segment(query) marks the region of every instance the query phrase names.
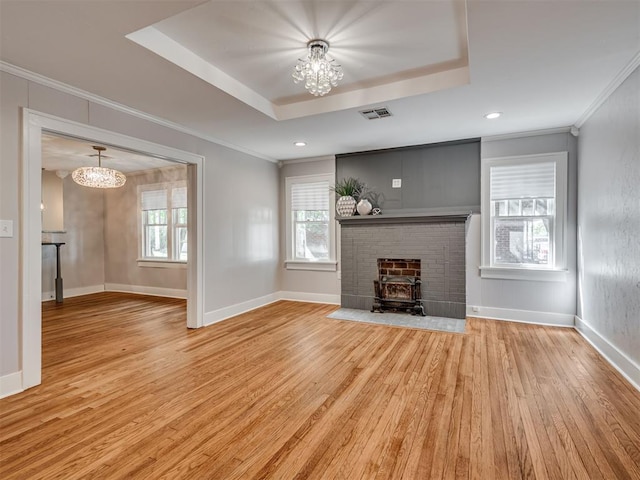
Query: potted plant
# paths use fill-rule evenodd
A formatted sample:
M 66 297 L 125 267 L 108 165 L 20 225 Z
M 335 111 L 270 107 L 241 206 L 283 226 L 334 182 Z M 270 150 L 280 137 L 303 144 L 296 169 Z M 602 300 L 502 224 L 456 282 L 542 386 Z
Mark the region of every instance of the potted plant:
M 365 184 L 357 178 L 351 177 L 339 179 L 331 189 L 334 191 L 337 197 L 336 206 L 336 211 L 339 216 L 350 216 L 354 215 L 358 201 L 365 188 Z

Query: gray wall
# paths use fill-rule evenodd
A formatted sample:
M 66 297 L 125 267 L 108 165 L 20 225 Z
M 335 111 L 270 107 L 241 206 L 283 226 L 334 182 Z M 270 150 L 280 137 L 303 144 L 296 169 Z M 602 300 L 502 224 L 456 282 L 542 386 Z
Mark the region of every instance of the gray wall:
M 69 174 L 63 181 L 63 188 L 64 208 L 63 213 L 64 223 L 66 234 L 56 233 L 50 234 L 52 240 L 67 243 L 60 248 L 62 276 L 64 283 L 64 291 L 78 288 L 103 286 L 105 281 L 104 230 L 104 196 L 102 190 L 83 187 L 75 183 Z M 46 245 L 42 250 L 42 285 L 43 299 L 49 299 L 53 298 L 56 262 L 55 247 Z
M 330 174 L 335 175 L 335 158 L 333 156 L 319 158 L 311 161 L 307 160 L 298 162 L 294 161 L 283 162 L 280 171 L 280 225 L 281 236 L 280 245 L 281 271 L 281 288 L 285 293 L 296 292 L 312 295 L 305 295 L 306 298 L 313 298 L 317 295 L 322 296 L 316 298 L 324 298 L 328 295 L 333 297 L 337 300 L 340 294 L 340 283 L 337 271 L 287 270 L 283 262 L 286 257 L 285 214 L 285 178 L 289 177 L 322 174 Z M 340 259 L 340 248 L 339 244 L 340 226 L 336 223 L 336 256 Z
M 28 107 L 34 110 L 190 152 L 204 156 L 204 284 L 203 289 L 205 313 L 270 294 L 279 290 L 278 225 L 279 216 L 278 169 L 277 165 L 88 101 L 0 71 L 0 218 L 14 221 L 14 238 L 0 238 L 0 376 L 19 371 L 18 278 L 19 245 L 20 149 L 20 106 Z
M 579 164 L 578 227 L 578 263 L 579 277 L 578 300 L 578 316 L 609 342 L 638 364 L 640 364 L 640 70 L 636 69 L 590 118 L 581 129 L 579 138 L 580 158 Z
M 13 221 L 13 238 L 0 238 L 0 376 L 19 371 L 19 355 L 18 296 L 19 260 L 20 256 L 19 229 L 19 178 L 20 166 L 19 159 L 20 145 L 19 141 L 20 137 L 19 107 L 28 103 L 28 82 L 0 72 L 0 219 Z
M 136 286 L 147 286 L 182 290 L 186 290 L 187 286 L 186 268 L 158 268 L 140 267 L 137 263 L 140 248 L 139 233 L 138 193 L 137 186 L 142 185 L 179 181 L 187 179 L 187 169 L 185 165 L 151 170 L 128 175 L 126 184 L 122 188 L 104 192 L 105 204 L 104 231 L 105 265 L 105 283 Z
M 384 210 L 401 210 L 458 207 L 472 207 L 473 211 L 479 211 L 480 201 L 480 142 L 476 140 L 394 149 L 336 156 L 336 179 L 351 177 L 359 178 L 380 195 L 380 207 Z M 392 179 L 402 179 L 402 188 L 392 188 Z
M 558 133 L 500 140 L 482 140 L 482 158 L 487 158 L 567 151 L 569 164 L 568 168 L 567 229 L 567 258 L 568 278 L 566 282 L 553 282 L 518 280 L 492 279 L 481 278 L 479 270 L 481 259 L 481 222 L 480 215 L 473 215 L 468 223 L 467 240 L 467 304 L 477 306 L 576 315 L 576 251 L 577 154 L 577 139 L 568 133 Z

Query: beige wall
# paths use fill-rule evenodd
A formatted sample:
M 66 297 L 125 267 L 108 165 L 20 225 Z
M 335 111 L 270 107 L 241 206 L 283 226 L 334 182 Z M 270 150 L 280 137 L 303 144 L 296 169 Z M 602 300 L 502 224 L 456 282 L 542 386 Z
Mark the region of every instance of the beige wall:
M 173 167 L 158 169 L 127 175 L 127 182 L 121 189 L 105 191 L 105 227 L 104 231 L 105 247 L 105 283 L 132 286 L 142 286 L 186 290 L 187 286 L 186 268 L 160 268 L 140 267 L 137 263 L 140 246 L 139 236 L 138 189 L 140 185 L 156 184 L 166 182 L 187 181 L 186 166 L 180 165 Z
M 64 230 L 64 211 L 63 188 L 63 179 L 57 176 L 56 172 L 43 170 L 42 173 L 42 190 L 41 194 L 42 204 L 42 231 L 49 232 L 56 232 Z
M 65 297 L 102 289 L 107 284 L 150 287 L 186 291 L 186 265 L 182 268 L 147 268 L 138 266 L 139 242 L 137 200 L 137 189 L 139 185 L 186 180 L 186 165 L 178 166 L 128 174 L 126 186 L 113 190 L 102 190 L 79 186 L 68 176 L 63 180 L 65 233 L 44 234 L 53 241 L 66 242 L 61 248 L 61 265 Z M 54 299 L 56 257 L 55 246 L 44 246 L 42 252 L 42 288 L 43 300 Z
M 63 185 L 64 211 L 63 216 L 66 233 L 54 233 L 49 235 L 53 241 L 66 242 L 61 248 L 61 267 L 65 293 L 69 293 L 74 289 L 84 289 L 103 286 L 105 282 L 104 231 L 104 196 L 102 190 L 84 187 L 75 183 L 69 174 L 64 180 Z M 54 292 L 55 266 L 55 246 L 43 246 L 42 253 L 42 285 L 43 299 L 55 298 Z

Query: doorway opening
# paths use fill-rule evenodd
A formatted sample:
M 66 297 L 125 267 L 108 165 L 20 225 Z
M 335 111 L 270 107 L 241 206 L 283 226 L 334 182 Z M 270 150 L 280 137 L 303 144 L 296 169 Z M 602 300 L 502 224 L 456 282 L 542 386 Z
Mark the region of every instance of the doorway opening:
M 184 184 L 188 187 L 185 192 L 188 208 L 185 214 L 188 218 L 189 234 L 182 237 L 183 247 L 188 253 L 186 270 L 187 328 L 200 328 L 203 324 L 204 299 L 202 294 L 203 272 L 202 224 L 203 212 L 203 157 L 197 155 L 132 137 L 44 114 L 23 108 L 23 119 L 21 225 L 20 289 L 20 322 L 22 337 L 22 389 L 29 388 L 41 383 L 42 357 L 42 304 L 42 258 L 41 249 L 42 233 L 41 196 L 43 157 L 43 139 L 64 138 L 85 145 L 91 144 L 104 146 L 160 162 L 167 166 L 183 165 L 186 170 Z

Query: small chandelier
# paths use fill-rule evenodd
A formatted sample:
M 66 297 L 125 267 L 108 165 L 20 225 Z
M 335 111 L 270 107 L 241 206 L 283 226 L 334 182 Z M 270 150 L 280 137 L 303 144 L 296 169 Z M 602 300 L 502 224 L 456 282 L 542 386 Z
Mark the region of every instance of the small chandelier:
M 331 59 L 326 56 L 329 46 L 328 42 L 318 39 L 308 41 L 307 47 L 309 52 L 306 58 L 298 60 L 292 75 L 296 84 L 302 81 L 305 81 L 305 87 L 313 96 L 323 96 L 329 92 L 343 77 L 342 67 L 334 63 L 335 59 Z
M 115 188 L 122 187 L 126 181 L 126 176 L 118 170 L 107 168 L 101 166 L 101 153 L 107 149 L 101 146 L 92 146 L 98 153 L 98 167 L 82 167 L 78 168 L 72 172 L 72 178 L 77 184 L 88 187 L 97 188 Z

